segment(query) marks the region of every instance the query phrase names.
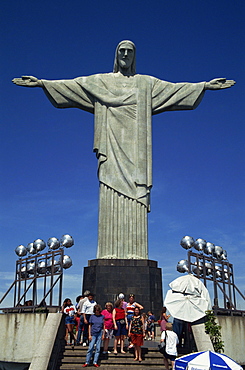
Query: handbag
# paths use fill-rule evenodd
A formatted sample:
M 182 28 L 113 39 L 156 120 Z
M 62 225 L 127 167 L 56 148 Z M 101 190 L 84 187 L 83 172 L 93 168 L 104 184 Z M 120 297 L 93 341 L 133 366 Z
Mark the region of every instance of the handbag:
M 167 336 L 167 332 L 165 332 L 165 340 L 158 345 L 158 349 L 161 354 L 164 354 L 166 351 L 166 344 Z
M 166 346 L 165 340 L 164 342 L 162 342 L 158 345 L 158 349 L 161 354 L 164 354 Z

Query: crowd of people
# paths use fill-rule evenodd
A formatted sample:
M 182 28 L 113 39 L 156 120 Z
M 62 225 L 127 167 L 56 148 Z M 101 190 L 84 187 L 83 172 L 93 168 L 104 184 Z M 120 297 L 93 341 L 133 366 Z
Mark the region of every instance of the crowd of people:
M 85 364 L 81 367 L 88 367 L 92 358 L 94 367 L 99 367 L 98 361 L 102 342 L 103 340 L 103 356 L 111 353 L 108 349 L 110 340 L 114 337 L 113 353 L 117 356 L 119 348 L 121 354 L 126 354 L 125 339 L 128 338 L 128 348 L 134 348 L 134 361 L 142 362 L 141 349 L 144 340 L 155 340 L 155 325 L 156 319 L 153 312 L 141 313 L 144 307 L 135 301 L 135 294 L 130 294 L 127 303 L 124 299 L 124 294 L 120 293 L 117 300 L 113 303 L 109 302 L 106 303 L 104 309 L 94 300 L 94 295 L 89 291 L 85 291 L 83 295 L 76 297 L 76 304 L 72 304 L 71 299 L 67 298 L 65 299 L 62 307 L 62 311 L 65 316 L 66 334 L 66 340 L 67 344 L 72 346 L 77 345 L 88 346 Z M 163 307 L 158 323 L 162 332 L 161 337 L 161 342 L 167 344 L 162 351 L 165 367 L 168 370 L 168 359 L 173 363 L 177 355 L 178 336 L 172 330 L 172 324 L 168 323 L 169 315 L 166 314 L 166 307 Z

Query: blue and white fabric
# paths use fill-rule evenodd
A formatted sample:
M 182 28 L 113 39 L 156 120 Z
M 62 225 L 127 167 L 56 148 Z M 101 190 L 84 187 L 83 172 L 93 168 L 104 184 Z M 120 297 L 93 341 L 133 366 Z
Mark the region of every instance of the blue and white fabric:
M 223 354 L 218 353 L 211 351 L 206 351 L 202 352 L 198 352 L 183 356 L 177 359 L 176 359 L 175 363 L 174 370 L 243 370 L 242 367 L 233 360 L 227 356 Z

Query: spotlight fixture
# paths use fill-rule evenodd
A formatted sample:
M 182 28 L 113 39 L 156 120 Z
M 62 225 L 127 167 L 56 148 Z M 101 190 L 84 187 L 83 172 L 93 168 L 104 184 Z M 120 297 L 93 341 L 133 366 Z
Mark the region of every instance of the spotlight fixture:
M 195 242 L 193 238 L 189 236 L 185 236 L 181 239 L 180 244 L 184 249 L 189 249 L 193 246 L 194 242 Z

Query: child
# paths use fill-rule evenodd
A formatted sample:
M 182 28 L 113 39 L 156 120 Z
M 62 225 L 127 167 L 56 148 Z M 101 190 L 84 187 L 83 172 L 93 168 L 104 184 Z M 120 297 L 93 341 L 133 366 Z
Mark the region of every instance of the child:
M 94 307 L 94 315 L 91 315 L 89 321 L 89 342 L 90 340 L 89 346 L 86 357 L 86 361 L 84 365 L 81 366 L 84 367 L 88 367 L 93 353 L 94 347 L 96 345 L 93 363 L 94 368 L 95 367 L 99 367 L 98 362 L 100 351 L 101 342 L 104 338 L 104 317 L 101 313 L 102 309 L 100 305 L 96 304 Z
M 148 311 L 147 328 L 148 336 L 148 340 L 154 340 L 154 329 L 155 331 L 154 327 L 155 317 L 151 311 Z
M 164 363 L 166 370 L 169 370 L 168 358 L 170 360 L 172 364 L 172 368 L 174 369 L 174 364 L 177 354 L 177 345 L 179 341 L 177 335 L 174 331 L 173 333 L 173 328 L 172 323 L 166 323 L 166 331 L 163 331 L 161 335 L 161 342 L 166 341 L 166 346 L 163 353 L 163 357 Z

